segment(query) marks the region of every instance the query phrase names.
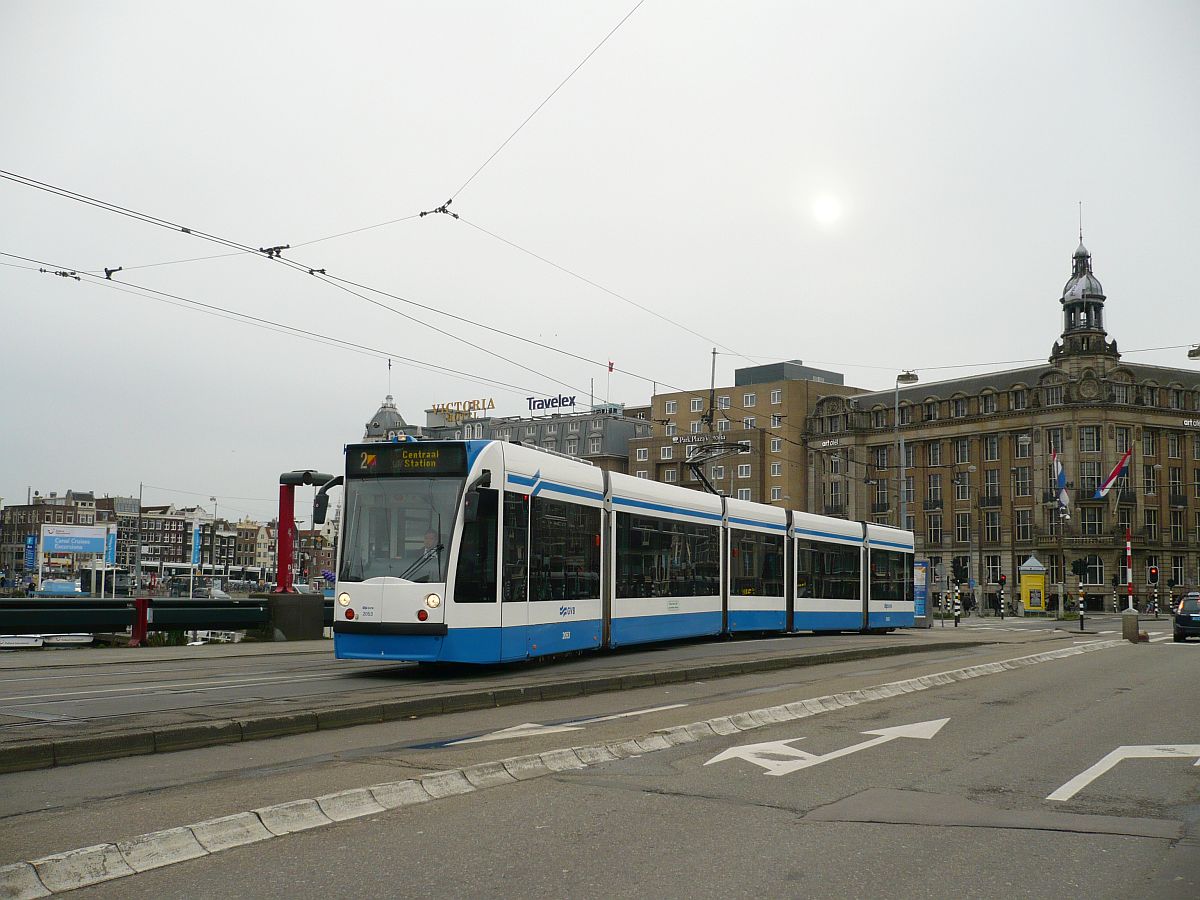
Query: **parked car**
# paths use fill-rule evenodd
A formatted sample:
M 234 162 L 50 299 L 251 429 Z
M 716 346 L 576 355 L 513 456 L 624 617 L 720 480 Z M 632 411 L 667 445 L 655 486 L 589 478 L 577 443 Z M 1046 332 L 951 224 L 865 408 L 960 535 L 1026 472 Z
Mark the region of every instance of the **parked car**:
M 1175 642 L 1182 642 L 1191 636 L 1200 637 L 1200 592 L 1190 592 L 1183 599 L 1176 608 L 1174 615 L 1173 636 Z

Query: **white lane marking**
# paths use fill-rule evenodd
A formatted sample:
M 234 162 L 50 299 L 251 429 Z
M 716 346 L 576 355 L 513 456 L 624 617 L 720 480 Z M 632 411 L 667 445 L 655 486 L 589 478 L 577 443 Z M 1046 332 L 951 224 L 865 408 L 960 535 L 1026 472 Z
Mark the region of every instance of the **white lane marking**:
M 709 765 L 729 759 L 740 758 L 766 769 L 766 775 L 781 776 L 904 737 L 929 740 L 933 738 L 950 719 L 944 718 L 901 726 L 862 732 L 877 737 L 828 753 L 818 755 L 787 746 L 800 738 L 744 745 L 728 749 L 717 755 L 703 765 Z
M 535 723 L 525 723 L 475 737 L 452 742 L 446 745 L 447 746 L 504 740 L 538 735 L 582 730 L 585 725 L 600 722 L 609 721 L 685 707 L 687 703 L 678 703 L 616 714 L 582 719 L 555 725 L 543 725 Z
M 1165 745 L 1121 746 L 1112 751 L 1095 764 L 1078 775 L 1047 796 L 1046 800 L 1067 801 L 1094 780 L 1115 766 L 1123 759 L 1131 758 L 1198 757 L 1195 766 L 1200 766 L 1200 744 L 1195 745 Z
M 674 709 L 686 707 L 688 703 L 673 704 L 610 715 L 577 720 L 577 722 L 570 724 L 589 724 L 597 722 L 609 721 L 627 717 L 631 717 Z
M 1150 642 L 1155 643 L 1165 641 L 1172 639 L 1172 636 L 1168 634 L 1157 637 L 1151 638 Z

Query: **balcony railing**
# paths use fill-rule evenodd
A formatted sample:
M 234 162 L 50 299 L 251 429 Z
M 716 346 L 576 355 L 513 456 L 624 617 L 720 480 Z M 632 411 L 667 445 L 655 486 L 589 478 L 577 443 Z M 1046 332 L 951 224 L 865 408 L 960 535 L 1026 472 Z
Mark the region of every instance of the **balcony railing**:
M 985 508 L 1000 507 L 1002 500 L 1000 494 L 996 494 L 992 495 L 981 495 L 979 502 L 981 507 Z
M 846 511 L 845 504 L 825 504 L 824 509 L 824 514 L 828 516 L 844 516 Z
M 889 501 L 886 500 L 882 501 L 876 501 L 872 503 L 872 512 L 877 514 L 889 511 L 890 507 Z
M 1186 494 L 1180 493 L 1171 493 L 1169 496 L 1169 505 L 1172 507 L 1181 508 L 1187 506 L 1187 498 Z
M 943 500 L 940 498 L 932 499 L 934 498 L 928 498 L 924 500 L 923 507 L 925 511 L 931 511 L 943 509 Z

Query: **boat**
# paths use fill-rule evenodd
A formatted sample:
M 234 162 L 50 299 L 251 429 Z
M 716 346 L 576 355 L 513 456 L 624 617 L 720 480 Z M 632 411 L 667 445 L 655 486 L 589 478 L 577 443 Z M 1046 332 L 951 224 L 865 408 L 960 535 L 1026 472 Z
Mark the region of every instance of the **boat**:
M 42 635 L 0 635 L 0 650 L 34 649 L 41 648 L 44 642 Z

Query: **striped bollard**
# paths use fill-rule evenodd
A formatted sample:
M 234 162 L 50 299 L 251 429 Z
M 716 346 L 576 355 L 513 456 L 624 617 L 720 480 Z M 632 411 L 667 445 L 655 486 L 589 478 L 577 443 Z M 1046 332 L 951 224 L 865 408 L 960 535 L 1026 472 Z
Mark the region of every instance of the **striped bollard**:
M 959 627 L 961 611 L 960 595 L 959 590 L 959 586 L 956 582 L 954 590 L 953 606 L 954 624 L 955 628 Z

